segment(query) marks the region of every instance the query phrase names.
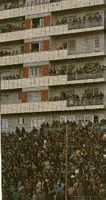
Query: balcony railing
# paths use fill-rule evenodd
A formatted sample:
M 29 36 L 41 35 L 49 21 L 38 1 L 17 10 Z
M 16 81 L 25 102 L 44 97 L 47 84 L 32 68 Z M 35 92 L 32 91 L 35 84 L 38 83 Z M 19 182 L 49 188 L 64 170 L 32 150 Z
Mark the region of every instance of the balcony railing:
M 68 197 L 68 200 L 105 200 L 105 197 L 101 196 L 72 196 Z
M 80 47 L 79 49 L 77 48 L 76 47 L 73 51 L 71 48 L 69 44 L 68 44 L 67 48 L 64 48 L 61 44 L 60 46 L 56 48 L 56 47 L 51 50 L 51 52 L 56 51 L 63 50 L 67 50 L 68 55 L 84 54 L 87 53 L 96 53 L 104 51 L 104 46 L 102 45 L 98 48 L 93 48 L 89 49 L 91 48 L 86 48 L 86 46 L 81 47 L 83 48 Z M 20 46 L 20 49 L 14 49 L 11 47 L 12 48 L 8 50 L 6 49 L 1 48 L 0 53 L 0 57 L 8 56 L 17 55 L 25 54 L 26 53 L 22 51 Z M 34 53 L 43 52 L 43 50 L 35 50 L 37 51 L 33 50 L 35 51 L 31 51 L 28 53 Z
M 76 29 L 91 28 L 92 27 L 103 26 L 104 24 L 104 23 L 101 17 L 100 18 L 94 19 L 88 20 L 90 19 L 86 20 L 82 20 L 79 18 L 80 19 L 72 22 L 70 22 L 68 24 L 68 28 L 69 30 Z
M 83 46 L 81 46 L 78 48 L 72 49 L 68 43 L 68 55 L 72 55 L 76 54 L 74 55 L 79 54 L 92 53 L 96 53 L 104 51 L 104 47 L 105 46 L 101 45 L 97 48 L 93 47 L 90 48 L 89 46 L 86 46 L 87 44 Z M 91 42 L 93 42 L 92 40 Z
M 21 79 L 23 77 L 19 74 L 15 74 L 13 75 L 4 75 L 2 76 L 1 74 L 1 80 L 12 80 Z
M 101 72 L 97 72 L 87 73 L 80 73 L 82 74 L 78 73 L 74 73 L 70 74 L 67 75 L 67 79 L 68 81 L 75 80 L 82 80 L 86 79 L 84 80 L 89 79 L 94 79 L 103 78 L 104 76 L 104 74 L 102 70 Z
M 53 66 L 49 68 L 49 76 L 67 75 L 67 80 L 75 80 L 94 78 L 102 78 L 104 77 L 105 67 L 106 66 L 99 64 L 101 63 L 96 62 L 98 63 L 85 63 L 87 64 L 80 66 L 82 67 L 75 67 L 75 64 L 74 67 L 72 63 L 72 65 L 67 64 L 69 65 L 63 65 L 59 68 Z
M 104 102 L 104 98 L 102 97 L 95 97 L 89 98 L 85 97 L 83 98 L 84 97 L 80 98 L 82 99 L 76 98 L 76 100 L 74 100 L 71 98 L 67 100 L 67 105 L 68 107 L 79 106 L 85 106 L 98 105 L 102 105 Z
M 67 105 L 68 107 L 79 106 L 84 106 L 99 105 L 103 105 L 104 101 L 104 97 L 95 97 L 89 98 L 85 97 L 79 98 L 77 95 L 77 97 L 66 99 L 67 98 L 57 97 L 50 98 L 48 102 L 54 102 L 63 101 L 67 100 Z M 4 105 L 15 104 L 22 103 L 20 102 L 22 101 L 17 98 L 16 97 L 14 102 L 13 102 L 10 100 L 2 100 L 1 104 Z M 32 99 L 28 100 L 28 104 L 29 102 L 31 103 L 35 102 L 39 103 L 44 102 L 40 100 L 42 99 L 37 98 L 39 99 Z
M 105 74 L 104 70 L 102 71 L 101 69 L 101 71 L 89 73 L 70 73 L 70 75 L 67 71 L 65 75 L 64 73 L 62 74 L 63 73 L 59 74 L 51 74 L 51 72 L 48 76 L 48 78 L 51 77 L 51 78 L 54 77 L 58 77 L 67 75 L 67 81 L 79 80 L 83 80 L 92 79 L 104 78 L 105 77 L 104 73 Z M 22 74 L 6 75 L 2 75 L 1 73 L 1 80 L 12 80 L 23 79 L 24 77 L 23 78 Z M 40 75 L 38 76 L 32 77 L 35 79 L 37 78 L 38 79 L 42 77 L 43 78 L 45 77 L 41 75 Z M 31 79 L 29 78 L 33 78 L 29 76 L 28 78 Z
M 85 15 L 81 16 L 71 17 L 73 16 L 63 17 L 62 19 L 58 19 L 57 17 L 56 25 L 63 25 L 68 24 L 68 30 L 76 29 L 80 29 L 93 27 L 102 26 L 104 25 L 104 21 L 102 15 L 98 12 L 94 13 L 89 13 Z
M 102 14 L 101 16 L 98 12 L 98 14 L 95 14 L 93 18 L 92 16 L 92 19 L 88 19 L 83 17 L 83 18 L 80 17 L 72 20 L 71 18 L 71 21 L 69 16 L 69 18 L 65 18 L 65 16 L 61 21 L 57 21 L 57 23 L 56 24 L 52 24 L 52 26 L 56 26 L 59 25 L 57 26 L 66 25 L 67 23 L 68 27 L 68 30 L 80 29 L 93 27 L 102 26 L 104 25 L 104 22 L 102 18 Z M 22 18 L 21 21 L 15 23 L 13 22 L 5 24 L 1 24 L 0 27 L 0 33 L 4 33 L 9 32 L 19 31 L 28 29 L 29 28 L 25 28 L 25 22 Z M 42 23 L 42 27 L 40 23 L 39 23 L 35 26 L 33 22 L 32 28 L 43 28 L 44 26 Z
M 20 3 L 16 1 L 15 3 L 13 2 L 6 3 L 8 2 L 4 3 L 3 1 L 0 5 L 0 11 L 5 10 L 12 9 L 16 8 L 25 7 L 36 5 L 40 5 L 49 3 L 53 3 L 63 1 L 61 0 L 36 0 L 28 2 L 26 0 L 24 1 L 21 3 Z
M 17 31 L 25 30 L 25 25 L 23 21 L 22 23 L 18 24 L 8 24 L 10 23 L 3 25 L 1 25 L 0 28 L 0 33 L 12 32 Z
M 8 50 L 6 49 L 0 50 L 0 57 L 7 56 L 18 55 L 23 54 L 23 51 L 16 49 L 18 50 L 16 50 L 12 48 Z

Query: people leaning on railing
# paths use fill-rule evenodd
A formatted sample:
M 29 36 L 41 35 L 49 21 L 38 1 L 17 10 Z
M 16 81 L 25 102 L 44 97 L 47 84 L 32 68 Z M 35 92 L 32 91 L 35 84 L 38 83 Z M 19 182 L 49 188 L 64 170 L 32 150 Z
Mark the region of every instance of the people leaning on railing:
M 68 80 L 76 80 L 80 79 L 93 78 L 100 78 L 98 77 L 102 78 L 103 76 L 104 69 L 104 65 L 98 63 L 94 63 L 90 64 L 88 63 L 81 67 L 76 67 L 76 68 L 68 64 L 69 65 L 63 65 L 58 68 L 55 67 L 57 66 L 54 66 L 50 67 L 49 71 L 49 75 L 51 76 L 62 75 L 66 75 L 68 76 Z
M 7 3 L 3 1 L 4 2 L 0 3 L 0 10 L 5 10 L 17 8 L 23 7 L 27 6 L 25 7 L 36 5 L 38 5 L 50 3 L 60 2 L 62 0 L 34 0 L 26 1 L 28 0 L 18 1 L 20 0 L 16 1 L 18 0 L 14 1 L 10 0 L 12 1 L 10 1 Z
M 96 94 L 89 94 L 83 93 L 82 96 L 80 96 L 76 94 L 71 94 L 71 92 L 62 91 L 61 93 L 55 96 L 50 97 L 49 101 L 63 101 L 67 100 L 67 106 L 82 106 L 95 105 L 99 105 L 103 104 L 104 95 L 102 91 L 100 91 Z
M 90 27 L 97 26 L 101 26 L 102 24 L 102 15 L 98 12 L 94 13 L 89 14 L 91 13 L 82 16 L 78 16 L 74 17 L 70 16 L 65 17 L 65 16 L 62 18 L 58 18 L 57 16 L 56 25 L 63 25 L 67 24 L 69 25 L 68 28 L 70 29 L 74 29 L 78 28 L 77 29 Z

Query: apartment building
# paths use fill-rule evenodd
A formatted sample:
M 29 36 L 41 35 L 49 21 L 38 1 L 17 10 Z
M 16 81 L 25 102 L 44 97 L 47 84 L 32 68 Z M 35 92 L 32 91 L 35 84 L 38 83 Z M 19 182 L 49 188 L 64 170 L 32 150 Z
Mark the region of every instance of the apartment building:
M 1 1 L 0 6 L 0 69 L 1 91 L 1 119 L 2 131 L 14 131 L 16 127 L 20 128 L 24 127 L 28 131 L 35 127 L 39 128 L 40 125 L 44 122 L 52 123 L 53 120 L 64 121 L 86 121 L 99 122 L 106 117 L 106 74 L 105 41 L 105 11 L 104 0 L 14 0 L 16 1 L 9 0 L 7 1 Z

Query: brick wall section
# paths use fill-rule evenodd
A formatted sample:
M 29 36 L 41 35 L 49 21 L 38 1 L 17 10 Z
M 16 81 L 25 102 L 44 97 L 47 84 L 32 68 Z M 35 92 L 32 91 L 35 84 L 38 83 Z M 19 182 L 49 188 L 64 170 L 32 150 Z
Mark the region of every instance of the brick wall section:
M 25 29 L 31 29 L 32 27 L 32 20 L 30 19 L 25 19 Z
M 43 92 L 42 90 L 42 101 L 48 101 L 48 90 L 44 90 Z
M 51 17 L 49 16 L 45 16 L 44 19 L 44 24 L 45 28 L 46 26 L 50 26 Z
M 44 51 L 48 51 L 50 47 L 50 41 L 48 40 L 44 40 L 43 43 L 43 49 Z
M 24 103 L 28 102 L 28 92 L 23 92 L 21 95 L 21 102 Z
M 46 63 L 46 65 L 43 65 L 42 72 L 42 76 L 48 76 L 49 72 L 49 67 Z
M 23 78 L 28 78 L 29 76 L 29 68 L 30 67 L 26 66 L 24 67 L 23 68 Z
M 24 53 L 29 53 L 30 51 L 30 43 L 26 42 L 24 44 Z

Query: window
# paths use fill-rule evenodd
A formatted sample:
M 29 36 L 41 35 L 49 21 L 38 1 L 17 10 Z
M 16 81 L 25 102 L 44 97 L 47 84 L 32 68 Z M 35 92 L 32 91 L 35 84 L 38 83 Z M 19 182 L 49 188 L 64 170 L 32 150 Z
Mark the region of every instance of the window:
M 63 45 L 63 49 L 67 49 L 67 42 L 64 42 Z
M 76 46 L 76 40 L 72 40 L 68 42 L 68 50 L 69 54 L 75 54 Z
M 19 102 L 21 102 L 21 93 L 17 94 L 18 103 Z
M 41 43 L 37 42 L 33 44 L 32 45 L 32 52 L 35 52 L 33 51 L 38 52 L 40 51 L 40 44 Z
M 34 117 L 36 118 L 32 118 L 31 121 L 31 127 L 33 128 L 34 127 L 39 129 L 41 125 L 45 122 L 45 118 L 43 117 Z
M 98 95 L 99 91 L 98 88 L 95 88 L 94 91 L 94 95 Z
M 66 116 L 60 116 L 60 121 L 61 123 L 66 122 Z
M 100 45 L 99 43 L 99 41 L 100 43 L 99 38 L 95 38 L 95 49 L 98 49 Z
M 33 92 L 29 92 L 29 102 L 40 102 L 41 100 L 41 92 L 37 91 L 39 92 L 34 91 Z
M 23 6 L 25 2 L 25 0 L 19 0 L 19 6 Z
M 88 121 L 93 122 L 94 120 L 94 119 L 93 115 L 84 115 L 84 121 Z
M 98 123 L 99 122 L 99 118 L 98 115 L 94 115 L 94 123 Z
M 60 122 L 62 123 L 63 122 L 67 122 L 67 121 L 71 122 L 75 121 L 75 115 L 72 115 L 68 116 L 60 116 Z
M 85 52 L 86 53 L 90 53 L 94 51 L 94 38 L 90 37 L 92 38 L 85 38 L 84 41 L 84 49 L 83 47 L 82 45 L 83 50 L 83 54 Z
M 40 18 L 39 22 L 39 26 L 42 27 L 44 27 L 44 18 Z
M 42 75 L 42 66 L 34 66 L 36 67 L 31 67 L 30 70 L 30 77 L 38 77 Z
M 38 52 L 43 50 L 43 42 L 41 41 L 37 41 L 39 42 L 32 43 L 31 48 L 33 53 L 34 52 Z
M 44 25 L 44 18 L 40 17 L 42 18 L 37 18 L 33 19 L 33 28 L 43 27 Z
M 70 50 L 75 50 L 76 48 L 76 40 L 72 40 L 70 41 L 69 41 L 68 45 Z
M 88 95 L 93 95 L 93 89 L 91 89 L 87 88 L 86 90 L 85 88 L 85 94 Z
M 73 122 L 75 121 L 75 115 L 70 115 L 72 116 L 66 116 L 66 121 Z
M 94 96 L 92 95 L 98 95 L 99 92 L 98 88 L 94 88 L 90 89 L 89 88 L 85 90 L 85 94 L 90 96 L 90 95 Z
M 23 125 L 24 123 L 24 118 L 21 117 L 18 119 L 18 123 L 19 125 Z
M 8 119 L 2 119 L 1 121 L 1 125 L 2 131 L 8 131 Z

